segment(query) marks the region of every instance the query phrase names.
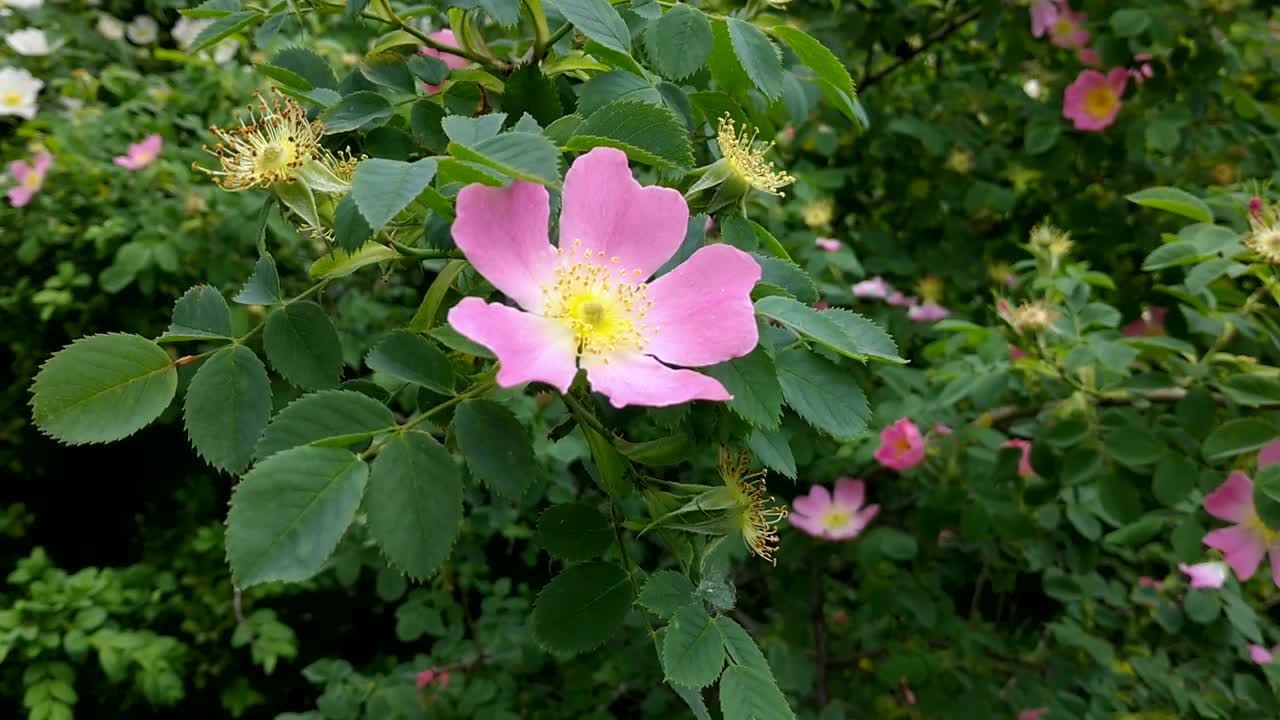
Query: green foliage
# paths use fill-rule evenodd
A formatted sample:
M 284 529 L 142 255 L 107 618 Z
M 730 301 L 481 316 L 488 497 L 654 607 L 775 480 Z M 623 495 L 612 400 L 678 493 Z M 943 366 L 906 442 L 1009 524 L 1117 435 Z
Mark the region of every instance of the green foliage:
M 536 540 L 545 549 L 557 557 L 569 561 L 580 561 L 600 556 L 613 544 L 614 534 L 610 520 L 597 510 L 583 503 L 568 503 L 548 508 L 538 519 Z
M 342 351 L 339 337 L 331 320 L 320 306 L 310 301 L 286 304 L 268 316 L 263 333 L 263 345 L 272 366 L 292 384 L 305 389 L 322 389 L 337 385 L 342 365 Z
M 455 413 L 453 424 L 460 448 L 472 473 L 487 484 L 500 496 L 511 499 L 519 498 L 530 485 L 530 474 L 536 466 L 532 448 L 523 425 L 503 406 L 487 400 L 469 400 L 459 405 Z
M 596 647 L 613 635 L 631 607 L 632 595 L 630 579 L 624 569 L 613 563 L 593 561 L 569 567 L 551 580 L 539 595 L 533 611 L 532 626 L 535 637 L 551 652 L 566 655 L 576 654 Z
M 462 522 L 462 485 L 453 460 L 446 450 L 428 434 L 410 431 L 396 435 L 381 447 L 371 469 L 366 506 L 370 532 L 389 561 L 411 577 L 421 579 L 432 575 L 449 555 Z
M 198 454 L 214 467 L 238 474 L 249 465 L 259 438 L 269 420 L 272 397 L 269 379 L 262 363 L 252 351 L 240 345 L 233 345 L 216 352 L 197 369 L 187 390 L 184 411 L 187 433 Z

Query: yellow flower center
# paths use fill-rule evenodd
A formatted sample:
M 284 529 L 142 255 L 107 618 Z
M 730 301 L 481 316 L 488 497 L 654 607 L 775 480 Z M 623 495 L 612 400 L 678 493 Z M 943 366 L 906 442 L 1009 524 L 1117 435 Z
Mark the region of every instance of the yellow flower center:
M 581 248 L 581 241 L 575 241 L 571 247 L 557 249 L 560 260 L 551 283 L 544 290 L 544 316 L 565 322 L 572 330 L 579 356 L 607 356 L 615 352 L 644 349 L 652 329 L 643 321 L 652 303 L 647 297 L 647 285 L 640 281 L 643 273 L 638 269 L 628 271 L 621 267 L 618 256 L 606 259 L 604 251 L 593 251 Z
M 1274 530 L 1267 526 L 1256 513 L 1252 513 L 1244 524 L 1249 529 L 1258 534 L 1262 539 L 1265 545 L 1269 547 L 1273 547 L 1280 542 L 1280 531 Z
M 22 104 L 22 96 L 15 92 L 11 92 L 4 95 L 4 101 L 6 105 L 15 107 Z
M 1075 30 L 1075 26 L 1073 22 L 1065 18 L 1060 18 L 1055 25 L 1055 34 L 1063 37 L 1070 36 Z
M 38 190 L 41 186 L 43 178 L 33 170 L 27 174 L 22 183 L 23 188 L 30 191 Z
M 899 454 L 904 454 L 912 450 L 912 445 L 909 439 L 905 437 L 900 437 L 894 441 L 893 446 L 894 450 Z
M 1116 107 L 1118 99 L 1114 91 L 1108 85 L 1099 85 L 1089 91 L 1085 99 L 1085 111 L 1095 119 L 1102 119 L 1108 116 Z
M 719 122 L 717 140 L 721 153 L 728 161 L 735 173 L 753 187 L 767 193 L 782 196 L 780 189 L 794 182 L 795 178 L 784 172 L 776 170 L 771 162 L 766 159 L 766 153 L 774 146 L 773 142 L 763 144 L 756 142 L 758 131 L 749 131 L 745 127 L 739 134 L 730 115 L 726 114 Z
M 1247 245 L 1265 262 L 1271 264 L 1280 264 L 1280 227 L 1263 227 L 1248 238 Z
M 293 180 L 298 170 L 311 160 L 330 160 L 331 156 L 320 147 L 319 140 L 324 126 L 309 121 L 303 108 L 291 99 L 274 96 L 271 103 L 261 100 L 256 108 L 250 107 L 250 125 L 241 120 L 239 128 L 211 129 L 223 142 L 210 152 L 216 156 L 221 167 L 213 170 L 196 166 L 210 175 L 224 190 L 239 191 Z
M 847 511 L 841 510 L 829 510 L 822 516 L 822 524 L 826 529 L 834 531 L 844 529 L 852 519 L 852 514 Z
M 264 174 L 285 173 L 296 162 L 298 153 L 297 145 L 291 140 L 287 139 L 283 141 L 267 144 L 260 148 L 256 157 L 256 167 L 259 172 Z

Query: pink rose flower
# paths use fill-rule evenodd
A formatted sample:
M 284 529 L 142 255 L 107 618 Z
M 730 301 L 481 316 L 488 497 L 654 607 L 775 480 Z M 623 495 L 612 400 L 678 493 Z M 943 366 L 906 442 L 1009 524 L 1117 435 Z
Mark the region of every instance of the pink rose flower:
M 1033 36 L 1037 38 L 1043 37 L 1059 19 L 1061 11 L 1059 0 L 1035 0 L 1030 7 L 1031 29 Z
M 818 247 L 827 252 L 834 252 L 838 251 L 843 247 L 843 243 L 835 239 L 818 237 L 815 242 Z
M 911 469 L 921 464 L 925 455 L 925 441 L 918 428 L 909 418 L 903 417 L 884 429 L 881 434 L 881 445 L 873 457 L 882 465 L 900 472 Z
M 914 305 L 908 308 L 908 318 L 914 322 L 923 323 L 930 323 L 939 321 L 945 319 L 950 315 L 950 311 L 940 305 L 933 303 L 926 303 L 922 305 Z
M 117 156 L 112 160 L 118 166 L 135 171 L 140 170 L 151 164 L 158 156 L 163 145 L 163 138 L 158 134 L 151 134 L 139 143 L 129 144 L 127 155 Z
M 423 56 L 432 57 L 439 59 L 444 62 L 450 71 L 465 68 L 470 63 L 466 58 L 450 53 L 443 52 L 432 47 L 423 47 L 420 51 Z M 455 48 L 459 47 L 457 40 L 451 30 L 446 29 L 429 34 L 430 39 L 442 45 Z M 444 86 L 443 83 L 438 86 L 427 84 L 426 89 L 430 92 L 437 92 Z
M 953 430 L 944 424 L 940 423 L 936 423 L 933 429 L 934 433 L 941 436 L 948 436 L 953 434 Z
M 1258 196 L 1253 196 L 1249 199 L 1248 207 L 1250 218 L 1261 222 L 1263 209 L 1263 200 Z
M 416 686 L 418 689 L 422 689 L 433 682 L 436 677 L 436 672 L 434 668 L 432 668 L 418 673 L 416 677 Z
M 881 276 L 876 276 L 869 279 L 857 283 L 852 286 L 853 296 L 861 298 L 867 298 L 884 299 L 894 291 Z
M 41 189 L 48 171 L 51 165 L 52 157 L 49 153 L 45 152 L 34 157 L 30 164 L 21 160 L 12 161 L 9 165 L 9 172 L 17 184 L 8 190 L 7 195 L 12 207 L 24 207 L 29 203 L 34 194 Z
M 679 191 L 659 186 L 642 187 L 632 176 L 625 153 L 613 148 L 596 148 L 576 159 L 563 181 L 559 248 L 548 242 L 549 196 L 543 186 L 519 180 L 502 189 L 472 183 L 458 193 L 452 236 L 471 266 L 522 309 L 467 296 L 449 311 L 448 322 L 457 332 L 491 350 L 500 362 L 496 383 L 508 388 L 539 381 L 567 393 L 581 367 L 592 387 L 619 409 L 628 405 L 667 406 L 697 400 L 726 401 L 733 398 L 713 377 L 669 366 L 704 367 L 746 355 L 758 344 L 758 334 L 750 292 L 761 276 L 761 268 L 749 254 L 721 242 L 703 247 L 674 269 L 649 283 L 644 282 L 674 254 L 685 238 L 689 209 Z
M 915 297 L 907 296 L 900 292 L 896 291 L 892 291 L 885 300 L 891 305 L 902 307 L 911 307 L 916 305 L 918 301 Z
M 1094 70 L 1083 70 L 1075 81 L 1065 90 L 1063 115 L 1074 122 L 1075 127 L 1080 130 L 1091 131 L 1101 131 L 1112 124 L 1122 106 L 1122 96 L 1127 85 L 1128 75 L 1124 68 L 1115 68 L 1106 75 Z
M 1204 544 L 1223 552 L 1225 561 L 1242 581 L 1250 579 L 1259 568 L 1264 554 L 1270 554 L 1273 581 L 1280 587 L 1280 533 L 1267 528 L 1257 514 L 1253 502 L 1253 483 L 1246 473 L 1235 471 L 1230 474 L 1227 480 L 1204 499 L 1204 508 L 1212 516 L 1234 524 L 1229 527 L 1217 529 L 1206 534 L 1203 539 Z
M 1102 60 L 1100 55 L 1095 49 L 1088 47 L 1082 47 L 1077 50 L 1077 59 L 1080 64 L 1092 68 L 1098 68 L 1102 66 Z
M 1270 651 L 1264 647 L 1253 644 L 1248 645 L 1249 654 L 1252 661 L 1259 665 L 1267 665 L 1273 662 L 1274 654 L 1280 652 L 1280 644 Z
M 1065 3 L 1049 29 L 1050 40 L 1052 44 L 1060 48 L 1075 49 L 1087 46 L 1090 40 L 1090 33 L 1083 28 L 1084 23 L 1087 18 L 1087 13 L 1072 11 Z
M 1259 470 L 1274 464 L 1280 463 L 1280 438 L 1263 447 L 1259 452 L 1257 460 L 1257 465 Z
M 878 513 L 880 506 L 873 504 L 864 506 L 865 488 L 862 480 L 842 476 L 836 481 L 833 495 L 823 485 L 814 485 L 808 494 L 795 499 L 792 513 L 788 516 L 792 525 L 807 534 L 816 538 L 834 541 L 850 540 L 858 536 Z
M 1040 720 L 1045 717 L 1046 717 L 1049 711 L 1048 708 L 1042 707 L 1036 708 L 1024 709 L 1019 713 L 1018 720 Z
M 1140 86 L 1148 79 L 1154 77 L 1154 71 L 1151 64 L 1152 56 L 1146 53 L 1135 55 L 1134 60 L 1141 64 L 1136 67 L 1128 69 L 1129 76 L 1134 79 L 1135 83 Z
M 1031 464 L 1031 459 L 1032 443 L 1027 440 L 1019 438 L 1011 438 L 1000 447 L 1005 448 L 1019 448 L 1021 452 L 1018 468 L 1018 473 L 1021 478 L 1028 478 L 1034 475 L 1035 471 Z
M 1227 564 L 1220 562 L 1205 562 L 1192 565 L 1184 563 L 1178 563 L 1178 569 L 1187 576 L 1193 589 L 1219 589 L 1225 584 L 1228 573 Z

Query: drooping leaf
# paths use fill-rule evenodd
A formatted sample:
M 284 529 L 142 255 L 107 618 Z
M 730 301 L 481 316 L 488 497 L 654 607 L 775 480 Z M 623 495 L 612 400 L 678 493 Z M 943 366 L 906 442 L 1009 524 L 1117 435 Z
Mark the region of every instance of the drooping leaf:
M 559 655 L 572 655 L 592 649 L 609 639 L 624 619 L 631 606 L 633 598 L 630 579 L 622 568 L 612 563 L 592 561 L 569 567 L 556 576 L 539 594 L 532 615 L 532 627 L 535 638 L 548 650 Z
M 705 610 L 701 601 L 696 601 L 687 604 L 672 616 L 663 641 L 662 658 L 666 679 L 670 682 L 692 688 L 701 688 L 711 684 L 718 678 L 725 662 L 725 651 L 722 638 L 715 622 Z
M 327 445 L 347 445 L 366 440 L 379 431 L 385 431 L 396 424 L 391 411 L 382 403 L 360 392 L 349 390 L 328 390 L 308 394 L 289 404 L 272 419 L 255 446 L 254 458 L 260 460 L 290 448 L 328 440 Z
M 527 431 L 508 409 L 492 401 L 472 399 L 459 404 L 454 414 L 453 427 L 460 447 L 472 473 L 482 480 L 500 496 L 510 499 L 518 499 L 529 486 L 531 477 L 538 467 Z
M 864 318 L 847 311 L 835 310 L 817 311 L 792 299 L 779 296 L 761 298 L 755 305 L 757 313 L 791 328 L 802 335 L 846 356 L 863 361 L 870 358 L 899 363 L 906 361 L 898 357 L 894 343 L 879 327 Z
M 334 278 L 348 275 L 365 266 L 401 257 L 394 249 L 376 242 L 369 242 L 353 254 L 342 250 L 335 250 L 315 261 L 309 269 L 309 275 L 315 278 Z
M 449 452 L 428 434 L 411 430 L 396 436 L 380 449 L 372 467 L 366 503 L 370 532 L 388 559 L 412 578 L 421 580 L 431 576 L 448 557 L 461 526 L 463 507 L 463 494 L 458 470 Z
M 355 517 L 364 493 L 370 468 L 350 451 L 336 448 L 298 447 L 274 455 L 256 467 L 242 479 L 233 492 L 227 522 L 227 556 L 235 585 L 241 589 L 268 582 L 301 582 L 319 573 Z
M 586 560 L 603 554 L 613 543 L 614 533 L 611 523 L 601 512 L 584 503 L 566 503 L 549 507 L 539 518 L 535 540 L 552 554 L 565 560 L 574 561 Z
M 340 341 L 333 323 L 319 305 L 311 302 L 296 302 L 274 311 L 268 318 L 264 330 L 264 349 L 273 367 L 293 385 L 308 389 L 321 389 L 337 386 L 342 365 L 342 353 Z
M 731 665 L 723 674 L 719 688 L 722 717 L 746 720 L 794 720 L 795 716 L 773 678 L 769 675 L 742 665 Z
M 363 128 L 378 127 L 394 114 L 394 109 L 389 101 L 383 96 L 369 90 L 362 90 L 345 95 L 340 101 L 327 109 L 321 116 L 325 134 L 335 134 Z
M 256 445 L 269 419 L 272 402 L 270 383 L 264 365 L 252 351 L 241 345 L 232 345 L 215 352 L 197 371 L 187 389 L 184 410 L 184 419 L 188 435 L 198 454 L 214 467 L 234 473 L 242 472 L 250 463 Z
M 269 254 L 263 254 L 255 264 L 253 274 L 233 299 L 235 303 L 251 305 L 273 305 L 281 300 L 280 282 L 276 266 L 273 257 Z
M 1181 189 L 1169 187 L 1153 187 L 1125 196 L 1130 201 L 1143 206 L 1162 210 L 1190 218 L 1199 222 L 1208 223 L 1213 223 L 1213 215 L 1208 205 L 1198 198 Z
M 780 24 L 770 28 L 769 32 L 783 41 L 809 69 L 813 71 L 829 102 L 850 119 L 865 126 L 855 103 L 856 91 L 853 81 L 846 67 L 837 56 L 821 43 L 801 30 L 785 24 Z
M 747 438 L 746 443 L 748 448 L 755 457 L 767 467 L 792 479 L 797 479 L 798 473 L 795 459 L 786 434 L 780 428 L 770 429 L 757 427 Z
M 505 86 L 503 110 L 511 117 L 518 118 L 526 113 L 543 126 L 549 125 L 564 114 L 559 93 L 554 82 L 546 76 L 538 64 L 530 64 L 517 69 L 508 79 Z
M 844 440 L 853 439 L 866 432 L 870 411 L 865 394 L 850 374 L 824 359 L 800 349 L 793 349 L 780 354 L 777 359 L 780 383 L 788 405 L 813 426 L 837 439 Z
M 42 366 L 32 385 L 32 414 L 35 424 L 46 434 L 66 444 L 110 442 L 127 437 L 156 419 L 168 406 L 176 393 L 177 372 L 169 355 L 157 344 L 140 336 L 124 334 L 101 334 L 80 338 L 57 352 Z
M 782 407 L 782 391 L 777 379 L 777 373 L 773 360 L 762 347 L 758 347 L 748 355 L 702 370 L 707 374 L 717 379 L 734 398 L 728 404 L 729 408 L 756 427 L 769 429 L 776 428 L 780 422 Z
M 245 11 L 234 12 L 216 19 L 202 30 L 192 41 L 186 52 L 193 55 L 211 47 L 234 34 L 245 30 L 264 19 L 264 15 L 256 12 Z
M 225 299 L 217 289 L 206 285 L 197 285 L 186 292 L 175 304 L 171 324 L 164 334 L 159 337 L 158 342 L 172 342 L 203 339 L 230 340 L 232 333 L 230 311 Z

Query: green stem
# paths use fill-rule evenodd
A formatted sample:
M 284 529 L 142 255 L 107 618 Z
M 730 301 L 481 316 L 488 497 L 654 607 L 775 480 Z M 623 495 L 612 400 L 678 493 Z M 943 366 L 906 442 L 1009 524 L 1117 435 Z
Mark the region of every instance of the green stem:
M 388 1 L 382 4 L 390 19 L 365 11 L 360 13 L 360 17 L 393 26 L 412 36 L 424 45 L 440 52 L 464 58 L 490 69 L 502 70 L 503 66 L 496 64 L 490 59 L 462 48 L 445 45 L 433 40 L 425 33 L 411 25 L 394 12 Z M 342 4 L 326 3 L 319 3 L 311 8 L 301 8 L 301 11 L 322 7 L 333 12 L 345 12 L 346 7 Z
M 614 434 L 605 428 L 588 408 L 587 408 L 575 398 L 568 394 L 564 394 L 562 398 L 571 411 L 578 423 L 589 428 L 606 439 L 614 438 Z
M 367 459 L 378 453 L 382 447 L 395 437 L 408 431 L 437 413 L 452 407 L 466 400 L 481 395 L 495 387 L 495 383 L 491 380 L 487 380 L 476 385 L 465 392 L 447 400 L 421 413 L 393 430 L 379 442 L 375 444 L 360 454 L 360 459 Z
M 566 22 L 552 33 L 547 40 L 546 45 L 542 48 L 539 58 L 544 57 L 547 52 L 561 39 L 572 30 L 572 24 Z
M 616 502 L 611 496 L 610 501 L 611 522 L 619 549 L 620 557 L 625 571 L 633 588 L 633 594 L 638 597 L 641 589 L 635 579 L 634 568 L 632 564 L 622 531 L 622 518 Z M 650 637 L 655 638 L 656 634 L 648 615 L 642 607 L 637 606 Z
M 422 259 L 459 259 L 462 257 L 460 253 L 453 251 L 444 251 L 410 247 L 388 237 L 383 243 L 388 245 L 402 254 L 412 257 Z
M 550 32 L 545 13 L 541 0 L 521 0 L 521 5 L 527 13 L 534 27 L 534 43 L 532 57 L 536 60 L 542 59 L 550 47 L 559 38 L 551 39 Z

